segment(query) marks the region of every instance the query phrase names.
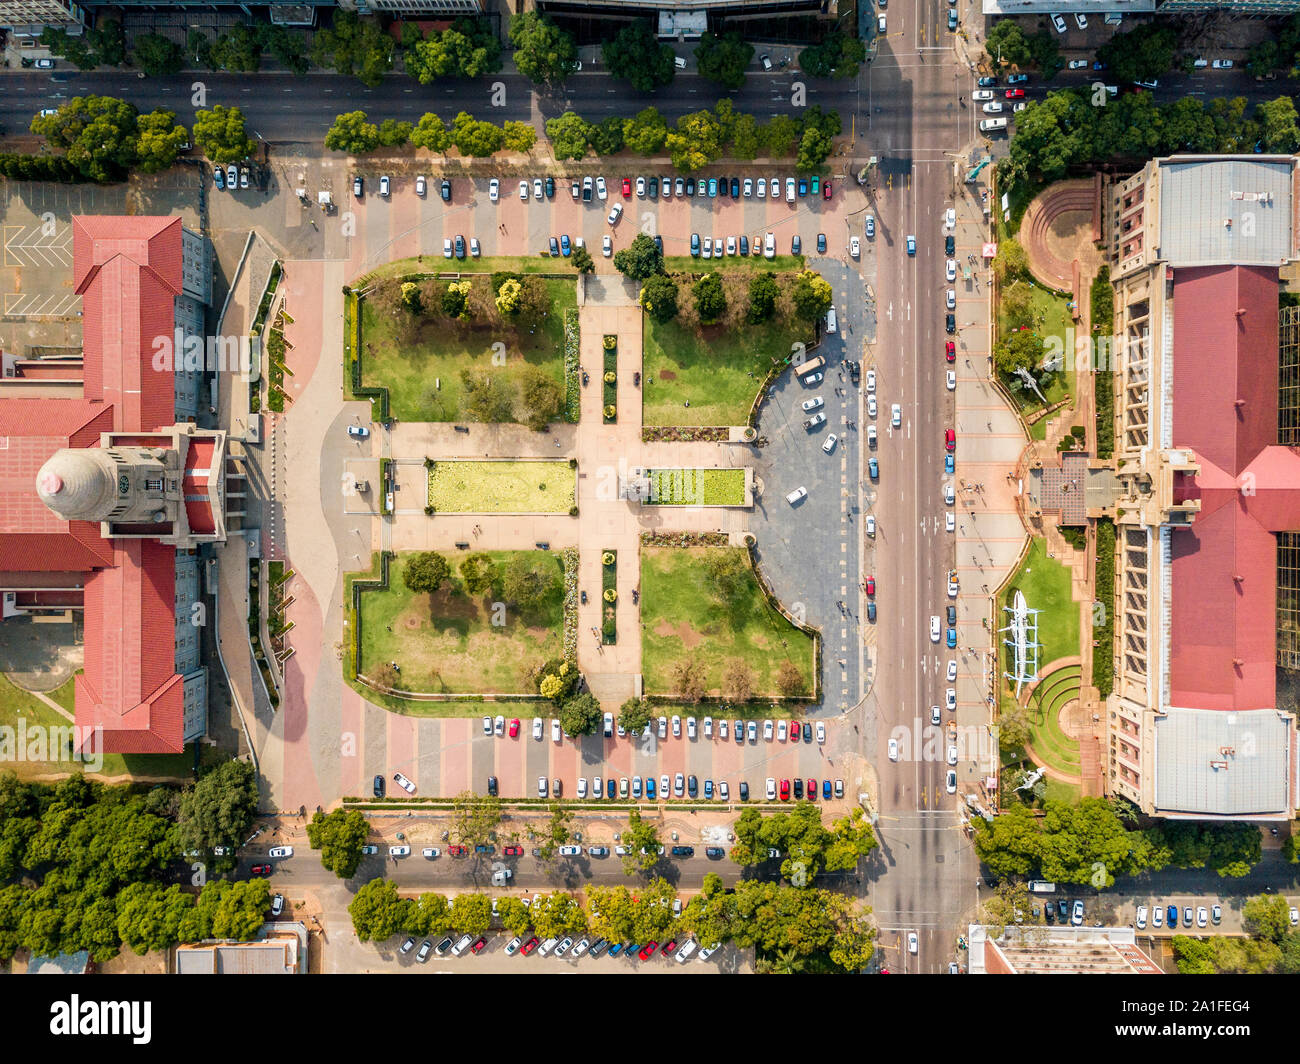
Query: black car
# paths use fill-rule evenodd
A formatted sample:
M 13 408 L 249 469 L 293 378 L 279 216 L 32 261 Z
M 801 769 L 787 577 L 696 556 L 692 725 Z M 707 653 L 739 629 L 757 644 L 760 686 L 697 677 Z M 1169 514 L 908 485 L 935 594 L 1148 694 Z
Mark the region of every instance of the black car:
M 955 334 L 956 328 L 955 315 L 952 313 L 947 313 L 945 319 L 945 329 L 948 334 Z
M 450 950 L 453 944 L 453 939 L 449 936 L 443 939 L 438 945 L 435 950 L 438 956 L 445 956 Z
M 454 247 L 455 257 L 459 259 L 465 259 L 466 245 L 463 235 L 458 234 L 455 238 Z
M 1044 908 L 1044 915 L 1046 923 L 1051 924 L 1055 923 L 1056 916 L 1055 911 L 1052 905 L 1049 902 Z
M 798 800 L 803 798 L 804 787 L 802 778 L 795 777 L 792 784 L 794 798 Z
M 818 233 L 816 241 L 816 246 L 818 254 L 825 254 L 827 247 L 827 243 L 825 233 Z
M 744 741 L 744 721 L 735 721 L 734 733 L 736 745 L 743 745 Z
M 811 724 L 805 721 L 802 726 L 803 732 L 803 739 L 805 743 L 812 743 L 813 739 L 813 730 Z
M 659 190 L 659 178 L 655 176 L 651 176 L 647 182 L 647 194 L 652 199 L 657 199 Z
M 594 957 L 598 957 L 604 954 L 609 945 L 607 941 L 602 938 L 591 945 L 588 951 L 589 956 Z
M 859 384 L 860 380 L 860 363 L 856 360 L 849 361 L 849 367 L 851 382 L 855 385 Z
M 745 235 L 741 235 L 739 239 L 739 247 L 740 255 L 744 256 L 748 256 L 750 252 L 748 237 Z
M 738 178 L 733 177 L 730 182 L 731 198 L 739 198 L 740 194 L 740 182 Z
M 955 237 L 950 234 L 945 237 L 945 251 L 947 256 L 952 257 L 955 253 Z
M 741 781 L 739 785 L 739 796 L 742 801 L 749 801 L 749 789 L 747 781 Z
M 956 618 L 956 609 L 954 605 L 949 604 L 947 607 L 947 621 L 948 625 L 953 626 L 957 623 Z
M 867 618 L 870 623 L 875 623 L 876 619 L 876 604 L 874 600 L 869 600 L 867 604 Z
M 705 851 L 707 858 L 714 860 L 720 859 L 725 856 L 725 850 L 720 847 L 707 847 Z
M 491 796 L 498 796 L 498 779 L 494 776 L 489 776 L 487 783 L 488 794 Z
M 548 176 L 545 180 L 545 192 L 547 199 L 554 198 L 555 184 L 553 177 Z
M 443 179 L 440 184 L 440 191 L 441 197 L 445 202 L 450 202 L 451 198 L 451 182 L 447 179 Z
M 373 782 L 373 792 L 375 797 L 380 798 L 385 797 L 385 778 L 381 775 L 375 775 Z
M 556 237 L 553 236 L 549 238 L 549 248 L 551 256 L 559 256 L 559 244 Z
M 664 255 L 664 245 L 662 237 L 655 234 L 654 239 L 655 245 L 660 256 Z
M 727 178 L 718 178 L 718 195 L 723 198 L 728 197 L 729 189 Z
M 692 798 L 697 797 L 698 791 L 698 786 L 697 777 L 693 775 L 688 776 L 687 785 L 688 795 Z
M 671 850 L 672 857 L 692 857 L 694 854 L 694 848 L 690 846 L 673 846 Z
M 1058 899 L 1057 908 L 1058 906 L 1058 915 L 1063 922 L 1068 920 L 1069 916 L 1069 909 L 1068 900 L 1061 898 L 1063 899 Z
M 801 238 L 799 234 L 794 234 L 792 238 L 791 247 L 791 253 L 797 255 L 801 253 Z
M 687 178 L 685 184 L 685 192 L 687 196 L 694 196 L 696 192 L 696 183 L 694 178 Z

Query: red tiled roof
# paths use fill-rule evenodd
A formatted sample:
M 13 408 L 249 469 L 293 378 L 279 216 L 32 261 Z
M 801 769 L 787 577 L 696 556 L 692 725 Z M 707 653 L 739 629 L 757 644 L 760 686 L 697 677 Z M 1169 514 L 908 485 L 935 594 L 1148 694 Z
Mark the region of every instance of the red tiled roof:
M 1276 531 L 1300 529 L 1300 455 L 1277 445 L 1278 379 L 1277 269 L 1254 267 L 1207 267 L 1176 270 L 1174 279 L 1173 446 L 1192 451 L 1201 470 L 1195 476 L 1177 475 L 1174 486 L 1176 501 L 1199 500 L 1201 507 L 1190 529 L 1175 530 L 1172 537 L 1170 662 L 1171 704 L 1221 710 L 1272 708 L 1276 701 Z
M 186 456 L 183 484 L 185 507 L 191 531 L 198 534 L 212 534 L 216 527 L 210 484 L 211 465 L 216 449 L 215 441 L 208 439 L 195 439 L 190 441 Z

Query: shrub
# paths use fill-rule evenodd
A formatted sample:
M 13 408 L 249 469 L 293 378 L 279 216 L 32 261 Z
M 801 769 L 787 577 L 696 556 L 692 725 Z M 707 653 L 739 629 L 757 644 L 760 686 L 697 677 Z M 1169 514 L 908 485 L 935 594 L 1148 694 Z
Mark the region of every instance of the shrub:
M 603 593 L 603 597 L 605 601 L 612 603 L 617 600 L 617 591 L 613 588 L 607 588 Z
M 616 372 L 613 370 L 609 370 L 604 373 L 603 379 L 605 383 L 613 384 L 616 380 Z
M 603 345 L 605 350 L 611 351 L 615 349 L 617 344 L 617 337 L 614 335 L 605 335 L 603 338 Z

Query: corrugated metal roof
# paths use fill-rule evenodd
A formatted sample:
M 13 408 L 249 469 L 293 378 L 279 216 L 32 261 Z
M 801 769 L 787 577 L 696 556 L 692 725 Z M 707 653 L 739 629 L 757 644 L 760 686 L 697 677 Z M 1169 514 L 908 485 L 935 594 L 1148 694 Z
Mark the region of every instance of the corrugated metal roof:
M 1292 162 L 1289 158 L 1239 157 L 1212 158 L 1178 157 L 1161 163 L 1160 226 L 1158 257 L 1176 267 L 1216 264 L 1279 265 L 1289 260 L 1292 253 Z
M 1291 738 L 1289 724 L 1273 709 L 1227 713 L 1179 706 L 1155 721 L 1156 763 L 1155 805 L 1157 813 L 1247 817 L 1276 814 L 1287 810 L 1290 785 L 1288 754 Z

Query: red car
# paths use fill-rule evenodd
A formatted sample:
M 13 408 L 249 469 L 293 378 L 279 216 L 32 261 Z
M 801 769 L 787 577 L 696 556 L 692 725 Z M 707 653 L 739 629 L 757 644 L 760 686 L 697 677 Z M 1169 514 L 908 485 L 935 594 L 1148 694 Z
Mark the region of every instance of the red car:
M 823 185 L 823 199 L 829 200 L 832 196 L 832 185 L 830 181 L 826 181 Z
M 520 730 L 520 720 L 516 718 L 511 720 L 509 727 L 509 736 L 512 738 L 518 737 Z
M 479 938 L 471 945 L 470 950 L 471 953 L 476 955 L 482 952 L 486 945 L 486 936 L 479 936 Z
M 952 428 L 945 431 L 945 444 L 947 451 L 951 452 L 955 451 L 955 432 Z
M 266 865 L 255 865 L 251 867 L 250 874 L 256 876 L 269 876 L 272 872 L 272 866 L 268 864 Z
M 1014 89 L 1007 89 L 1005 92 L 1005 98 L 1010 100 L 1015 99 L 1024 99 L 1025 94 L 1023 89 L 1016 88 Z
M 525 853 L 521 846 L 507 846 L 503 848 L 503 855 L 508 856 L 521 856 Z
M 955 362 L 955 343 L 951 341 L 945 342 L 945 354 L 947 362 Z
M 780 781 L 780 787 L 779 796 L 782 801 L 788 801 L 790 797 L 790 782 L 787 778 Z
M 622 178 L 621 190 L 624 198 L 630 198 L 632 193 L 632 186 L 630 178 Z
M 448 854 L 452 857 L 464 857 L 468 855 L 468 847 L 461 845 L 453 845 L 448 847 Z
M 875 582 L 873 576 L 867 576 L 865 583 L 865 589 L 868 596 L 874 596 L 875 592 Z
M 658 946 L 658 941 L 652 940 L 640 949 L 638 953 L 639 958 L 643 961 L 647 960 L 655 951 Z
M 809 800 L 815 800 L 817 796 L 817 782 L 815 778 L 808 778 L 806 782 L 807 784 L 807 788 L 806 793 Z
M 675 939 L 671 939 L 661 947 L 660 951 L 662 955 L 667 956 L 676 950 L 678 944 Z
M 540 941 L 538 937 L 533 936 L 522 946 L 520 951 L 522 955 L 530 955 L 538 946 Z

